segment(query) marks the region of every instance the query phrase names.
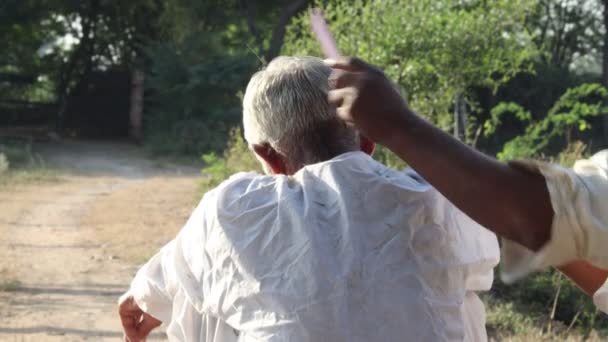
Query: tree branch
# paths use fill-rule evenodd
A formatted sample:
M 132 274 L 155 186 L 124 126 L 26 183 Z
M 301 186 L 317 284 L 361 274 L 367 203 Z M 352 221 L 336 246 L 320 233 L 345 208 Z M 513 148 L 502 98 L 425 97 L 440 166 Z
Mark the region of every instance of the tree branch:
M 274 29 L 270 43 L 270 45 L 265 55 L 265 59 L 267 62 L 271 60 L 279 54 L 283 43 L 286 31 L 286 27 L 289 23 L 292 17 L 293 17 L 300 12 L 305 9 L 308 4 L 308 0 L 298 0 L 294 1 L 284 1 L 280 16 L 277 24 Z
M 257 26 L 255 21 L 256 13 L 256 0 L 239 0 L 239 9 L 246 20 L 250 33 L 254 36 L 258 51 L 263 51 L 263 39 L 260 31 Z

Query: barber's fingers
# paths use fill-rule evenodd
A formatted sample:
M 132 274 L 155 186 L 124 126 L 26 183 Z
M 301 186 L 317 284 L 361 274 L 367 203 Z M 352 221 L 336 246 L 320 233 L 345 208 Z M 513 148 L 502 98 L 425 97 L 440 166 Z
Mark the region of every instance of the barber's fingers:
M 352 106 L 356 98 L 357 94 L 357 89 L 353 87 L 347 87 L 349 88 L 344 88 L 333 90 L 328 93 L 328 100 L 331 104 L 335 106 L 336 110 L 336 115 L 347 124 L 353 124 L 354 120 L 352 116 Z
M 337 59 L 326 59 L 324 62 L 330 67 L 335 69 L 339 69 L 352 72 L 361 72 L 365 71 L 382 72 L 381 70 L 374 66 L 365 62 L 358 58 L 354 57 L 341 57 Z
M 336 89 L 348 87 L 356 85 L 360 78 L 361 73 L 356 73 L 347 71 L 339 70 L 334 70 L 329 77 L 328 81 L 329 83 L 329 89 Z
M 348 126 L 352 127 L 356 127 L 355 121 L 352 116 L 350 108 L 346 107 L 338 107 L 340 108 L 336 108 L 336 114 L 339 119 L 343 121 L 342 122 Z
M 138 318 L 132 315 L 130 316 L 125 316 L 121 315 L 121 322 L 123 327 L 123 331 L 125 339 L 125 341 L 134 342 L 138 341 L 140 335 L 138 329 Z
M 350 106 L 353 102 L 356 97 L 357 93 L 356 88 L 352 87 L 348 87 L 344 88 L 336 89 L 328 91 L 328 102 L 337 108 L 339 107 Z

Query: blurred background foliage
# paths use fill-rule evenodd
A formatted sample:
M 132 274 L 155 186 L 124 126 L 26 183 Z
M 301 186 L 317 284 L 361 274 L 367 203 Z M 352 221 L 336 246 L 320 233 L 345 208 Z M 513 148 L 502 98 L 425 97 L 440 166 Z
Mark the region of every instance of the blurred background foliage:
M 381 67 L 394 80 L 417 113 L 471 145 L 503 160 L 534 157 L 570 165 L 577 159 L 603 148 L 608 144 L 608 117 L 605 110 L 608 97 L 608 0 L 204 0 L 2 0 L 0 10 L 0 125 L 43 125 L 61 137 L 79 133 L 70 126 L 70 116 L 85 117 L 96 105 L 82 106 L 69 115 L 74 95 L 93 86 L 95 75 L 114 72 L 130 75 L 138 71 L 144 73 L 143 122 L 143 146 L 154 155 L 204 156 L 203 191 L 214 186 L 233 173 L 258 167 L 240 132 L 241 97 L 250 75 L 279 54 L 303 54 L 321 56 L 320 49 L 309 31 L 308 7 L 321 7 L 343 53 L 362 58 Z M 513 286 L 506 287 L 498 280 L 488 297 L 488 323 L 493 336 L 530 335 L 532 339 L 551 339 L 555 334 L 576 333 L 583 337 L 604 336 L 607 323 L 605 315 L 598 314 L 588 298 L 552 270 L 529 278 Z M 0 172 L 30 159 L 28 150 L 0 142 Z M 403 168 L 406 164 L 384 148 L 377 149 L 376 158 L 393 167 Z

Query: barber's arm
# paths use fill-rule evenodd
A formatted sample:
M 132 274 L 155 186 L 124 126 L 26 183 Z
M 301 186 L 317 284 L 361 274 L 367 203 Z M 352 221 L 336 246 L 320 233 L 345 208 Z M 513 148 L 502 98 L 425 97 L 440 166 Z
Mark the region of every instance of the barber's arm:
M 596 292 L 605 282 L 608 276 L 608 270 L 602 269 L 595 266 L 586 261 L 579 260 L 571 262 L 562 266 L 557 267 L 560 271 L 573 281 L 579 288 L 592 297 Z
M 550 239 L 553 212 L 544 176 L 499 162 L 472 149 L 418 116 L 411 110 L 392 84 L 380 70 L 357 59 L 346 58 L 341 60 L 327 62 L 335 71 L 330 79 L 329 101 L 337 106 L 337 114 L 348 123 L 354 124 L 367 137 L 386 146 L 407 162 L 428 181 L 461 210 L 482 225 L 499 235 L 533 250 L 538 250 Z

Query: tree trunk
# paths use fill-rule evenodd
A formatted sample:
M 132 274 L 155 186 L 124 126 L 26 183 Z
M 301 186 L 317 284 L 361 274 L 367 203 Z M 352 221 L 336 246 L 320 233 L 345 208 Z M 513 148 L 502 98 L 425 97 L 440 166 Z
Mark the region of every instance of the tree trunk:
M 256 12 L 256 4 L 255 0 L 239 0 L 239 7 L 243 15 L 245 16 L 247 24 L 249 28 L 250 33 L 254 36 L 257 47 L 259 52 L 263 52 L 263 38 L 261 33 L 255 22 Z
M 138 145 L 142 143 L 143 139 L 143 134 L 142 123 L 143 113 L 144 73 L 139 70 L 135 70 L 132 75 L 131 84 L 130 109 L 130 130 L 129 134 L 131 139 Z
M 458 139 L 464 142 L 466 141 L 466 126 L 467 122 L 466 103 L 465 99 L 463 95 L 460 94 L 456 96 L 454 107 L 454 136 Z
M 286 27 L 289 23 L 292 17 L 293 17 L 306 8 L 309 0 L 296 0 L 292 1 L 286 0 L 283 3 L 279 20 L 273 31 L 269 47 L 265 55 L 266 62 L 270 62 L 274 58 L 278 56 L 282 47 L 286 30 Z
M 92 71 L 96 28 L 96 16 L 99 10 L 99 0 L 94 0 L 87 3 L 83 3 L 79 13 L 82 23 L 82 38 L 78 44 L 71 53 L 67 62 L 61 74 L 57 90 L 59 97 L 59 109 L 56 116 L 55 129 L 57 134 L 62 135 L 65 128 L 66 112 L 72 83 L 78 81 L 87 75 Z M 79 63 L 84 63 L 81 70 L 79 70 Z

